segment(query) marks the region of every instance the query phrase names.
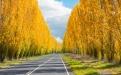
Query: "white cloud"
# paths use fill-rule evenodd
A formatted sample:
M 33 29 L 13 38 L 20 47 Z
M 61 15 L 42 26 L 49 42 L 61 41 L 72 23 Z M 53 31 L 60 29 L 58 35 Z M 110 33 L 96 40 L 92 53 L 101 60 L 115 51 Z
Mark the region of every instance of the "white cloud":
M 71 12 L 71 9 L 64 6 L 63 3 L 64 2 L 60 2 L 55 0 L 38 0 L 39 5 L 41 9 L 45 19 L 49 27 L 51 32 L 54 37 L 58 37 L 59 35 L 60 39 L 62 39 L 65 31 L 68 19 Z
M 52 18 L 55 17 L 53 18 L 57 17 L 55 18 L 60 17 L 67 15 L 69 15 L 71 10 L 71 9 L 64 6 L 63 7 L 63 2 L 59 2 L 55 0 L 38 0 L 39 4 L 40 7 L 43 13 L 44 17 L 45 15 L 45 18 L 49 19 L 47 18 Z
M 62 39 L 60 37 L 56 37 L 56 40 L 61 43 L 62 43 Z

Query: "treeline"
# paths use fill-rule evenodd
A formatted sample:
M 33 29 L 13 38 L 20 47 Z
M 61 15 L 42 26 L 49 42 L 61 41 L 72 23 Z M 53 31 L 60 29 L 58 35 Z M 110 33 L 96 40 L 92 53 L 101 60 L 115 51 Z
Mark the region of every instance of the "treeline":
M 91 56 L 102 60 L 106 60 L 112 62 L 112 61 L 117 63 L 121 63 L 121 0 L 80 0 L 80 2 L 76 5 L 72 11 L 71 15 L 68 21 L 68 24 L 67 29 L 64 37 L 63 46 L 63 52 L 67 52 L 80 54 L 85 55 L 89 55 Z
M 50 34 L 50 31 L 43 17 L 39 7 L 38 4 L 37 0 L 0 0 L 0 62 L 2 62 L 6 59 L 9 60 L 32 56 L 45 54 L 54 52 L 58 52 L 60 50 L 61 46 L 61 44 L 57 42 L 55 38 Z

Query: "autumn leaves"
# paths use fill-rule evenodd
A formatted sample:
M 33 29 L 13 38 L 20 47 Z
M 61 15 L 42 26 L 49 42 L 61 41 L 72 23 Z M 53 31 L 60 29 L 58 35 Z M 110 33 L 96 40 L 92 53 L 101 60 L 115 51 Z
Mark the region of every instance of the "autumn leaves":
M 63 52 L 68 52 L 80 54 L 84 55 L 87 54 L 96 58 L 100 59 L 104 59 L 110 61 L 114 61 L 118 63 L 121 63 L 121 37 L 121 1 L 119 0 L 80 0 L 80 4 L 79 2 L 74 8 L 68 21 L 68 24 L 66 32 L 64 36 L 63 45 Z
M 61 46 L 61 44 L 57 42 L 55 38 L 50 34 L 50 31 L 46 23 L 38 6 L 38 4 L 37 0 L 0 0 L 0 61 L 2 62 L 6 59 L 13 60 L 11 59 L 16 59 L 24 57 L 28 57 L 38 55 L 54 52 L 58 52 L 60 50 Z
M 80 1 L 74 8 L 68 21 L 68 24 L 66 32 L 64 36 L 63 43 L 63 52 L 67 52 L 80 54 L 84 55 L 87 54 L 96 58 L 100 59 L 104 59 L 110 61 L 114 61 L 118 63 L 121 63 L 121 16 L 121 1 L 119 0 L 80 0 Z M 0 61 L 3 62 L 6 58 L 10 60 L 12 59 L 16 59 L 24 57 L 39 55 L 54 52 L 59 52 L 61 49 L 61 44 L 56 41 L 54 37 L 50 34 L 50 31 L 46 23 L 38 6 L 38 4 L 36 0 L 0 0 Z

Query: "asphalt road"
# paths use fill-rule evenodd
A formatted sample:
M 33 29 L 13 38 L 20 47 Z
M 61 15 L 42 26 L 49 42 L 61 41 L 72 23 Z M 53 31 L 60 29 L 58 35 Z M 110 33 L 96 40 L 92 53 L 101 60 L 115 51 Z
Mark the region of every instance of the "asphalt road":
M 21 64 L 17 66 L 6 69 L 4 69 L 0 71 L 0 75 L 73 75 L 75 74 L 71 72 L 66 63 L 65 63 L 60 55 L 61 54 L 55 54 L 53 55 L 39 59 L 39 60 L 32 61 L 22 64 Z

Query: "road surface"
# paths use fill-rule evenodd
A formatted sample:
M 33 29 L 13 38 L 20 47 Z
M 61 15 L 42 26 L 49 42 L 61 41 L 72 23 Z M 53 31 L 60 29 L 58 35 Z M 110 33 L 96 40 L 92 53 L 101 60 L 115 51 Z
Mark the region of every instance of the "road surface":
M 33 61 L 22 64 L 19 65 L 11 68 L 1 70 L 0 73 L 0 75 L 73 75 L 75 74 L 71 72 L 69 68 L 68 68 L 66 63 L 65 63 L 60 55 L 61 54 L 56 54 L 42 58 L 38 60 Z

